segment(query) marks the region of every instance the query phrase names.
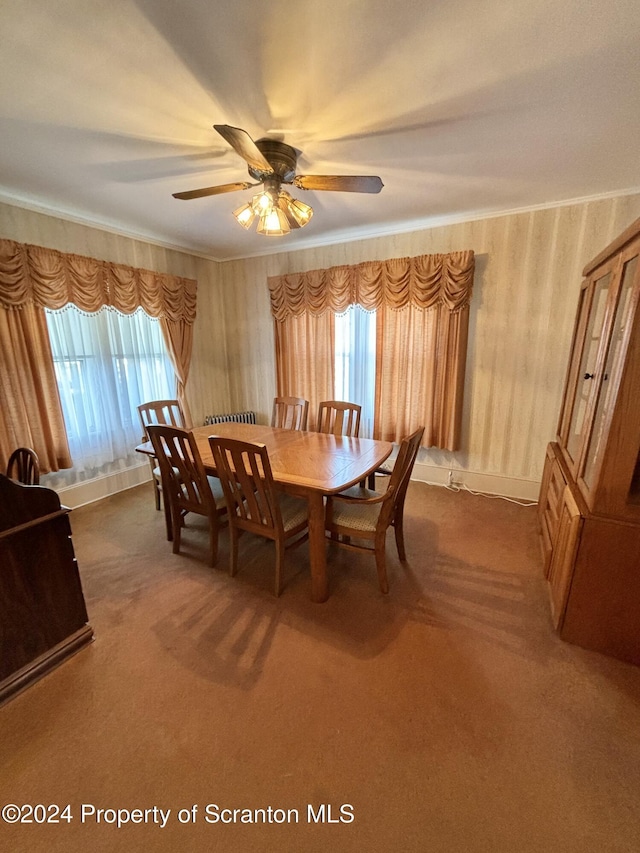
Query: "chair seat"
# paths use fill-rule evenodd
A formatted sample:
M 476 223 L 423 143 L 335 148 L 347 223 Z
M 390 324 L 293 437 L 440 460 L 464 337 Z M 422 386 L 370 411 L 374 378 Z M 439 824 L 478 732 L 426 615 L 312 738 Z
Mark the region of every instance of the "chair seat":
M 288 532 L 298 526 L 302 525 L 307 521 L 308 513 L 308 505 L 306 500 L 289 495 L 282 495 L 280 498 L 280 507 L 282 516 L 284 531 Z
M 379 493 L 360 486 L 354 486 L 334 498 L 332 519 L 334 525 L 347 527 L 352 529 L 370 533 L 375 532 L 382 503 L 370 504 L 360 504 L 356 502 L 339 500 L 343 496 L 362 500 L 379 497 Z
M 155 466 L 157 467 L 154 467 L 152 473 L 155 478 L 160 479 L 161 479 L 161 471 L 159 466 Z M 173 467 L 172 469 L 175 475 L 178 476 L 180 475 L 180 472 L 178 468 Z
M 207 477 L 215 502 L 217 508 L 221 509 L 226 506 L 226 500 L 221 482 L 219 478 L 207 475 Z
M 387 476 L 391 476 L 393 472 L 393 466 L 389 467 L 387 464 L 383 464 L 377 468 L 376 467 L 375 473 Z
M 342 497 L 356 498 L 362 500 L 380 497 L 380 493 L 360 485 L 354 485 L 335 496 L 336 500 Z
M 393 472 L 393 468 L 388 466 L 392 463 L 386 462 L 388 463 L 384 463 L 369 474 L 367 480 L 369 488 L 371 489 L 375 488 L 375 481 L 376 475 L 383 476 L 391 476 Z
M 211 489 L 217 509 L 222 509 L 226 507 L 226 501 L 221 482 L 217 477 L 207 476 L 207 480 Z M 187 496 L 187 491 L 183 484 L 182 488 L 185 499 Z M 175 470 L 177 474 L 180 473 Z

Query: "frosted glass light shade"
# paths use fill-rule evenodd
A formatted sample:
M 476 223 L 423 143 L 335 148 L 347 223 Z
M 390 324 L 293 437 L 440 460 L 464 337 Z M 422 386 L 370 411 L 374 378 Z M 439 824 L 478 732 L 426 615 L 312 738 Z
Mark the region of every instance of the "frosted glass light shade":
M 283 211 L 274 206 L 271 210 L 268 210 L 260 216 L 257 228 L 257 232 L 266 236 L 281 236 L 290 232 L 290 228 L 286 216 Z
M 247 203 L 233 211 L 233 215 L 241 226 L 248 230 L 251 226 L 255 218 L 255 213 L 251 204 Z
M 290 197 L 287 201 L 287 208 L 289 213 L 300 227 L 304 227 L 310 220 L 313 215 L 313 209 L 308 205 L 298 199 L 292 198 Z

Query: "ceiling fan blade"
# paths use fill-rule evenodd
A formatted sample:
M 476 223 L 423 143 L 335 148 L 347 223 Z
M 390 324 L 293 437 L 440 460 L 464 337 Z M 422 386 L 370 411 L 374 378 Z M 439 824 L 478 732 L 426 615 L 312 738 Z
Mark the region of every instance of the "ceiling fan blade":
M 379 193 L 384 185 L 379 176 L 340 176 L 318 175 L 298 175 L 293 179 L 293 184 L 300 189 L 326 191 L 356 192 L 365 193 Z
M 268 174 L 273 174 L 273 168 L 251 138 L 247 132 L 242 129 L 227 125 L 213 125 L 214 129 L 223 136 L 223 137 L 246 162 L 255 171 Z
M 174 198 L 186 200 L 220 194 L 247 189 L 257 184 L 246 182 L 237 182 L 189 191 L 172 194 Z

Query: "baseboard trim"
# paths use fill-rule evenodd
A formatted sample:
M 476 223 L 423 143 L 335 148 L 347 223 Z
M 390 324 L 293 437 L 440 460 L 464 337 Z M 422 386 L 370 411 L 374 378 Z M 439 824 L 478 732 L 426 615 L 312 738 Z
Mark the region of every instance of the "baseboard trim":
M 73 509 L 102 499 L 151 480 L 148 463 L 61 489 L 56 490 L 63 504 Z M 475 472 L 461 469 L 454 469 L 454 480 L 457 485 L 470 490 L 530 501 L 538 501 L 540 481 Z M 415 463 L 412 479 L 431 484 L 444 486 L 448 484 L 448 469 L 423 463 Z
M 481 473 L 460 469 L 453 469 L 453 478 L 456 485 L 469 490 L 528 501 L 537 501 L 539 496 L 540 481 Z M 427 483 L 444 486 L 448 485 L 448 479 L 449 469 L 416 462 L 413 472 L 412 479 Z
M 56 490 L 62 504 L 73 509 L 100 500 L 109 496 L 136 486 L 151 480 L 150 466 L 146 460 L 144 464 L 132 467 L 107 475 L 89 480 L 70 486 Z

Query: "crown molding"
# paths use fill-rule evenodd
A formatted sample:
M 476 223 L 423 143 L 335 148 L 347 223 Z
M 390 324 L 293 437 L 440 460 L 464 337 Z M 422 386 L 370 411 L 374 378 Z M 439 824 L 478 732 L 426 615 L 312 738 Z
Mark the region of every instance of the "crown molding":
M 225 263 L 281 254 L 290 254 L 335 245 L 413 233 L 420 231 L 483 220 L 519 215 L 540 211 L 566 207 L 640 194 L 640 186 L 619 190 L 614 190 L 603 193 L 514 208 L 470 211 L 466 213 L 422 218 L 382 227 L 354 228 L 333 232 L 321 238 L 305 240 L 302 245 L 284 248 L 282 243 L 278 242 L 270 249 L 223 258 L 195 250 L 184 245 L 171 243 L 149 232 L 136 231 L 117 224 L 50 206 L 8 193 L 0 189 L 0 202 L 31 211 L 154 245 L 159 247 L 217 263 Z
M 57 208 L 12 194 L 0 189 L 0 202 L 44 215 L 51 216 L 59 219 L 121 236 L 192 256 L 219 263 L 224 262 L 225 259 L 204 253 L 180 244 L 175 244 L 165 240 L 150 232 L 136 231 L 117 224 L 69 211 L 61 208 Z

